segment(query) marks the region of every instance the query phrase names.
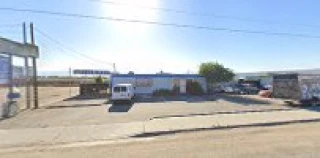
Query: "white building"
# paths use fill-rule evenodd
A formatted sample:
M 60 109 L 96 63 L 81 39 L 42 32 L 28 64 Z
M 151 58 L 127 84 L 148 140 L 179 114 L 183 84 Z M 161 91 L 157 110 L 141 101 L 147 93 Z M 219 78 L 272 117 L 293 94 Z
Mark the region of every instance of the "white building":
M 184 94 L 185 92 L 186 94 L 186 89 L 187 81 L 197 81 L 202 87 L 205 92 L 206 92 L 207 86 L 205 79 L 205 78 L 199 75 L 189 74 L 116 74 L 111 76 L 111 86 L 117 84 L 129 83 L 133 85 L 135 88 L 135 93 L 138 94 L 152 94 L 155 90 L 164 89 L 172 90 L 174 87 L 178 87 L 180 89 L 180 93 Z
M 295 70 L 277 71 L 265 71 L 259 72 L 241 73 L 237 73 L 235 77 L 235 80 L 241 79 L 252 80 L 260 80 L 260 84 L 263 85 L 272 85 L 273 81 L 273 75 L 276 74 L 306 74 L 310 75 L 315 74 L 320 74 L 320 69 L 301 69 L 299 70 Z

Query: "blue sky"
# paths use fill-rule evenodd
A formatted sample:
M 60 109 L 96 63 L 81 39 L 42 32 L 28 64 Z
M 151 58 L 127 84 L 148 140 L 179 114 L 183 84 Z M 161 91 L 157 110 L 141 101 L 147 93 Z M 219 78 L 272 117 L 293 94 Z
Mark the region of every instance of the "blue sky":
M 53 16 L 25 13 L 19 13 L 0 11 L 0 35 L 1 36 L 21 41 L 21 31 L 19 27 L 6 28 L 1 25 L 18 24 L 24 22 L 33 22 L 37 28 L 59 41 L 81 53 L 85 54 L 100 61 L 93 61 L 69 51 L 61 51 L 61 46 L 57 45 L 40 34 L 36 32 L 36 41 L 41 50 L 41 56 L 39 62 L 39 68 L 41 72 L 63 71 L 67 72 L 68 68 L 78 69 L 82 68 L 103 69 L 113 69 L 108 63 L 115 63 L 119 72 L 126 73 L 131 70 L 137 73 L 153 73 L 161 71 L 176 73 L 197 72 L 200 62 L 217 61 L 238 72 L 315 68 L 320 68 L 320 52 L 319 38 L 303 38 L 283 36 L 272 36 L 257 34 L 234 33 L 223 31 L 213 31 L 185 28 L 139 24 L 99 20 L 95 20 Z M 237 0 L 109 0 L 116 2 L 131 4 L 130 6 L 105 4 L 88 0 L 65 0 L 61 1 L 51 0 L 40 1 L 36 0 L 1 0 L 0 7 L 8 7 L 44 10 L 121 18 L 169 23 L 174 23 L 247 30 L 277 32 L 283 32 L 297 34 L 320 35 L 320 23 L 318 19 L 320 2 L 312 0 L 297 1 L 287 0 L 245 0 L 241 1 Z M 267 21 L 267 23 L 239 20 L 209 16 L 200 16 L 180 14 L 156 10 L 144 9 L 136 6 L 158 7 L 167 8 L 197 13 L 211 14 Z

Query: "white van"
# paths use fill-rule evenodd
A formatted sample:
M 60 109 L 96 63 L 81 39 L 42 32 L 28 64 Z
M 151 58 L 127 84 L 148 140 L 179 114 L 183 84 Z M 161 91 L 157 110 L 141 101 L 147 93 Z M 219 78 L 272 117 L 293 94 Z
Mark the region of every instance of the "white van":
M 134 97 L 134 88 L 132 84 L 117 84 L 112 87 L 112 94 L 111 99 L 113 102 L 118 101 L 128 101 L 132 102 Z

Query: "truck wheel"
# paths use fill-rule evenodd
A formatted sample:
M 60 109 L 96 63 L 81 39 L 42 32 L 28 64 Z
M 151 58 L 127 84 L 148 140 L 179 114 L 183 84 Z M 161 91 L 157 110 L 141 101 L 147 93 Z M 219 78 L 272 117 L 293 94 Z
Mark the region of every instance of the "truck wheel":
M 129 104 L 134 104 L 134 99 L 132 97 L 129 102 L 131 103 Z

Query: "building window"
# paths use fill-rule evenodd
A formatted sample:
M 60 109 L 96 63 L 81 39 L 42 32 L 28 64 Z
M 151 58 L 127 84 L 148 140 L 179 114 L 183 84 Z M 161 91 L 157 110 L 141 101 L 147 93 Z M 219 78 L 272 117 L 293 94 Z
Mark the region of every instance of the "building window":
M 136 81 L 136 85 L 135 83 L 136 87 L 152 87 L 153 85 L 153 80 L 149 78 L 137 78 Z

